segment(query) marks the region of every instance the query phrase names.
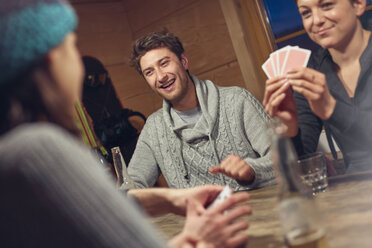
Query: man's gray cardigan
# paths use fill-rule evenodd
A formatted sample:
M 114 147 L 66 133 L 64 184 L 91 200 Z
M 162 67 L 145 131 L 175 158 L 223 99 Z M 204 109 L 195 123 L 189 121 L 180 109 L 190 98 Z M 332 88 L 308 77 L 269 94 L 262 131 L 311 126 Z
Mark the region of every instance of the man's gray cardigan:
M 208 80 L 204 81 L 192 76 L 195 86 L 198 100 L 202 111 L 202 115 L 196 124 L 187 124 L 180 118 L 168 102 L 164 100 L 163 108 L 152 114 L 148 119 L 142 131 L 128 169 L 129 174 L 138 188 L 153 186 L 162 172 L 169 186 L 170 187 L 181 188 L 207 184 L 229 185 L 235 190 L 241 190 L 273 184 L 274 175 L 272 165 L 269 141 L 266 136 L 266 123 L 270 118 L 265 112 L 259 101 L 246 90 L 238 87 L 218 87 Z M 233 179 L 221 174 L 214 175 L 209 172 L 209 168 L 219 164 L 228 154 L 234 154 L 244 159 L 255 171 L 255 180 L 251 183 L 243 186 Z

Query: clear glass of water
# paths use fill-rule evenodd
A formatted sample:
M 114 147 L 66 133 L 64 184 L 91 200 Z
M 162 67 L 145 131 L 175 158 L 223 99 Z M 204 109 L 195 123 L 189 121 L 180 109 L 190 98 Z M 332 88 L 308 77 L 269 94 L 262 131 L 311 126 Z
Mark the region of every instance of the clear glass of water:
M 317 152 L 315 153 L 308 154 L 299 158 L 298 163 L 300 169 L 301 177 L 306 184 L 312 189 L 313 195 L 325 191 L 328 185 L 327 172 L 327 167 L 325 157 L 323 153 Z

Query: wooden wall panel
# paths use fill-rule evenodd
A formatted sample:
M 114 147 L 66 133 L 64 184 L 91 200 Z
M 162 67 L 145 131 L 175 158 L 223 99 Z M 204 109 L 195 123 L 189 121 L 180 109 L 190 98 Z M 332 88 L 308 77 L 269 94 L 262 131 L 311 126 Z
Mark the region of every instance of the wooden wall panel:
M 79 24 L 77 29 L 79 49 L 83 55 L 90 55 L 96 57 L 106 65 L 125 63 L 128 61 L 129 51 L 132 41 L 131 31 L 128 23 L 122 2 L 110 2 L 106 3 L 75 4 L 74 6 L 79 17 Z
M 128 59 L 127 55 L 128 51 L 127 47 L 122 45 L 127 43 L 130 44 L 130 41 L 127 40 L 127 36 L 122 33 L 101 34 L 93 34 L 85 35 L 84 38 L 80 38 L 79 43 L 79 48 L 82 55 L 89 55 L 98 58 L 103 64 L 108 65 L 113 65 L 118 64 L 127 63 Z
M 244 28 L 249 38 L 249 42 L 252 49 L 251 51 L 256 59 L 258 63 L 258 65 L 262 65 L 273 51 L 276 50 L 276 45 L 274 41 L 274 36 L 271 30 L 265 25 L 266 21 L 263 11 L 265 11 L 262 1 L 258 0 L 248 1 L 243 0 L 239 0 L 241 8 L 242 22 L 244 22 Z M 262 70 L 260 71 L 265 78 L 267 77 Z
M 115 85 L 116 89 L 126 93 L 122 95 L 122 101 L 128 98 L 132 98 L 145 92 L 151 91 L 150 87 L 147 84 L 144 79 L 141 78 L 135 69 L 127 65 L 119 65 L 115 66 L 111 66 L 107 68 L 110 72 L 112 81 Z
M 198 0 L 124 0 L 123 2 L 127 11 L 127 15 L 133 32 L 137 32 L 142 29 L 156 21 L 165 18 L 169 15 L 171 15 L 175 12 L 189 5 Z
M 78 29 L 79 47 L 83 55 L 91 55 L 100 59 L 108 70 L 113 82 L 118 97 L 123 106 L 143 113 L 147 116 L 162 106 L 162 99 L 154 93 L 134 68 L 129 67 L 128 62 L 131 51 L 131 45 L 134 39 L 154 30 L 161 30 L 165 28 L 179 37 L 183 43 L 190 60 L 190 72 L 203 79 L 209 79 L 219 85 L 228 86 L 234 85 L 245 87 L 244 81 L 240 70 L 227 27 L 219 2 L 215 0 L 127 0 L 120 1 L 113 0 L 75 0 L 73 4 L 78 14 L 80 20 Z
M 155 111 L 154 106 L 158 106 L 156 100 L 160 103 L 160 99 L 148 88 L 143 80 L 133 68 L 129 67 L 128 63 L 131 49 L 132 40 L 132 33 L 129 25 L 124 6 L 122 1 L 109 1 L 103 0 L 98 3 L 94 0 L 84 0 L 84 4 L 73 4 L 79 17 L 78 36 L 78 44 L 82 55 L 89 55 L 98 58 L 104 65 L 110 74 L 117 95 L 123 107 L 142 112 L 147 115 Z M 148 107 L 144 104 L 140 104 L 147 101 L 152 101 L 151 107 Z M 145 101 L 144 98 L 150 98 Z M 139 103 L 137 107 L 136 100 Z
M 238 86 L 244 88 L 245 86 L 244 80 L 241 73 L 239 65 L 237 61 L 233 61 L 233 62 L 227 64 L 223 66 L 217 68 L 211 71 L 207 72 L 197 75 L 200 79 L 209 80 L 213 81 L 216 85 L 225 86 Z
M 256 37 L 260 34 L 259 30 L 255 30 L 255 32 L 247 32 L 257 24 L 253 20 L 258 21 L 257 15 L 252 15 L 256 13 L 255 9 L 251 10 L 249 17 L 251 17 L 250 22 L 245 22 L 245 19 L 243 18 L 241 2 L 250 2 L 250 6 L 255 1 L 249 1 L 243 0 L 239 2 L 238 0 L 224 1 L 226 0 L 219 0 L 227 24 L 238 61 L 242 72 L 246 87 L 249 90 L 260 100 L 262 100 L 264 93 L 265 77 L 261 67 L 262 63 L 258 62 L 257 54 L 261 58 L 265 55 L 261 55 L 257 44 L 258 40 Z
M 122 2 L 122 0 L 70 0 L 68 1 L 72 4 L 84 4 L 89 3 L 87 4 L 93 3 L 106 2 L 104 3 L 111 2 Z
M 134 32 L 133 37 L 137 38 L 145 34 L 155 30 L 162 30 L 165 28 L 179 37 L 183 44 L 190 61 L 190 71 L 194 74 L 199 74 L 219 67 L 236 60 L 236 58 L 226 24 L 218 1 L 214 0 L 200 0 L 179 10 L 153 23 L 140 31 Z
M 139 75 L 135 69 L 127 65 L 121 65 L 117 66 L 111 66 L 107 68 L 110 72 L 111 78 L 119 99 L 122 104 L 122 106 L 142 113 L 147 116 L 158 109 L 162 106 L 162 99 L 154 93 L 150 87 L 147 84 L 143 78 Z

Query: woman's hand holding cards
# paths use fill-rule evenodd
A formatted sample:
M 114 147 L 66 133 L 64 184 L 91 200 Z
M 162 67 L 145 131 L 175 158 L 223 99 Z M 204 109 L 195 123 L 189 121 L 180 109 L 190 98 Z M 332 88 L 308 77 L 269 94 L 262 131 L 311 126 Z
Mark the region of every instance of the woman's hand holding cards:
M 315 115 L 324 120 L 329 119 L 333 112 L 336 104 L 336 100 L 334 98 L 330 93 L 328 88 L 325 75 L 322 73 L 310 68 L 300 68 L 288 71 L 287 76 L 288 83 L 292 86 L 293 90 L 301 94 L 306 98 L 309 103 L 311 109 Z
M 296 103 L 295 102 L 290 85 L 287 80 L 284 76 L 279 76 L 270 79 L 266 81 L 265 93 L 263 103 L 266 112 L 272 117 L 277 117 L 281 119 L 287 130 L 287 136 L 292 137 L 296 136 L 298 131 L 298 123 Z

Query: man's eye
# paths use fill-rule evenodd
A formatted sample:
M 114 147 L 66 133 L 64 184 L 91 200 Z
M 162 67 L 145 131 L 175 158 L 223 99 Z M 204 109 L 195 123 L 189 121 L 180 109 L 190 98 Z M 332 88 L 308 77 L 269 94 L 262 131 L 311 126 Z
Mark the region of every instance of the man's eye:
M 153 72 L 151 71 L 147 71 L 143 74 L 146 76 L 151 76 Z
M 161 63 L 161 66 L 166 66 L 169 62 L 170 61 L 165 61 Z

